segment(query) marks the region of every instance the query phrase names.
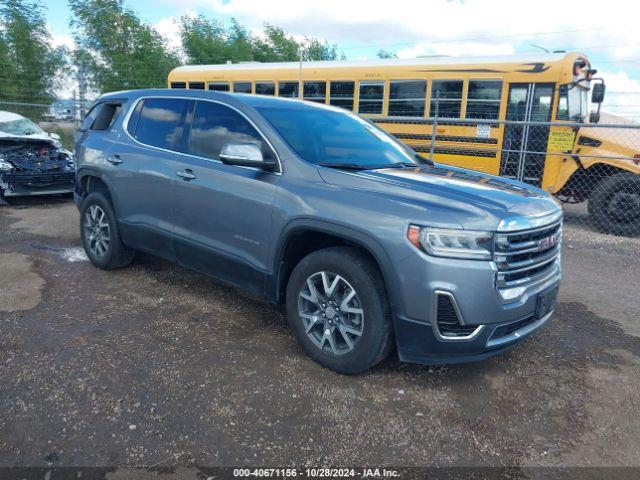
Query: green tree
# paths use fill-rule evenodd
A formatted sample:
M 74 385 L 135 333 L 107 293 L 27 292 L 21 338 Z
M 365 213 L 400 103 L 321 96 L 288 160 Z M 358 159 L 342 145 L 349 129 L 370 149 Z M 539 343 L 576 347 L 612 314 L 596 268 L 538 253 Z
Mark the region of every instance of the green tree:
M 46 23 L 42 8 L 39 4 L 17 0 L 4 0 L 0 5 L 0 84 L 0 99 L 22 102 L 49 103 L 53 98 L 55 89 L 58 85 L 57 75 L 65 66 L 65 49 L 52 47 L 51 37 L 46 27 Z
M 180 63 L 176 53 L 167 49 L 163 37 L 151 26 L 142 22 L 132 10 L 124 7 L 122 0 L 68 0 L 74 17 L 71 22 L 74 32 L 74 39 L 77 46 L 76 61 L 84 61 L 89 80 L 98 91 L 103 92 L 125 89 L 164 87 L 169 71 Z
M 325 61 L 338 60 L 337 45 L 335 44 L 331 45 L 327 43 L 314 38 L 306 39 L 304 44 L 305 58 L 306 60 L 315 61 Z M 342 54 L 341 60 L 345 60 L 344 54 Z

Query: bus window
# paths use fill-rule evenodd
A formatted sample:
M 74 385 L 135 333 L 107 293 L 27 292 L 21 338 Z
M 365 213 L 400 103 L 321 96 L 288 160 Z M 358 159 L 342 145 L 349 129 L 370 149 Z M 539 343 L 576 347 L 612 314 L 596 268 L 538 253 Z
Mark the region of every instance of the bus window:
M 303 99 L 309 101 L 320 103 L 325 103 L 326 93 L 326 82 L 309 81 L 304 83 L 303 92 Z
M 255 92 L 256 94 L 267 95 L 275 95 L 275 86 L 274 82 L 256 82 L 255 85 Z
M 368 81 L 366 82 L 359 82 L 359 96 L 358 113 L 365 114 L 382 114 L 383 109 L 384 87 L 384 81 Z
M 204 90 L 205 88 L 205 86 L 204 82 L 189 82 L 188 86 L 190 90 L 191 89 Z
M 186 82 L 171 82 L 171 87 L 169 88 L 176 89 L 185 89 L 186 87 Z
M 354 95 L 354 88 L 355 82 L 351 81 L 339 81 L 337 82 L 330 82 L 330 96 L 329 101 L 330 105 L 341 107 L 353 111 Z
M 471 80 L 469 83 L 467 99 L 466 119 L 498 119 L 500 107 L 502 81 Z
M 294 98 L 298 98 L 298 92 L 299 82 L 287 81 L 289 82 L 279 82 L 278 87 L 278 95 L 281 97 Z
M 233 85 L 233 92 L 236 93 L 244 93 L 251 94 L 251 82 L 234 82 Z
M 426 80 L 399 80 L 390 82 L 390 90 L 388 116 L 424 116 L 425 106 L 426 84 Z
M 431 95 L 430 116 L 436 116 L 436 99 L 439 94 L 439 99 L 437 115 L 440 117 L 451 118 L 459 118 L 461 111 L 463 80 L 438 80 L 432 81 L 431 90 Z
M 212 91 L 220 91 L 227 92 L 230 90 L 230 86 L 228 82 L 211 82 L 209 83 L 208 84 L 208 89 Z

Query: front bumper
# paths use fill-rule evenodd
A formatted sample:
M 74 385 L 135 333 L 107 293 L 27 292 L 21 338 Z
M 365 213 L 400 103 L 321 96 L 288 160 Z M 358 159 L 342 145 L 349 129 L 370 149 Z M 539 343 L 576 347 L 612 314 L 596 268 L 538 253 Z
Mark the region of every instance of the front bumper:
M 68 171 L 64 172 L 56 171 L 57 172 L 33 173 L 6 173 L 0 174 L 0 187 L 5 197 L 54 194 L 67 193 L 73 192 L 74 188 L 74 171 Z
M 404 272 L 402 284 L 403 314 L 395 317 L 395 332 L 399 356 L 402 361 L 426 364 L 445 364 L 477 361 L 499 353 L 513 346 L 543 326 L 553 316 L 553 310 L 540 313 L 538 306 L 541 295 L 558 288 L 561 278 L 560 256 L 546 273 L 527 285 L 520 296 L 506 302 L 496 287 L 496 269 L 493 262 L 485 262 L 438 258 L 419 253 L 405 259 L 401 267 Z M 443 294 L 451 298 L 456 311 L 465 326 L 470 327 L 472 333 L 466 338 L 444 338 L 439 331 L 437 321 L 437 297 Z M 480 327 L 473 331 L 474 326 Z

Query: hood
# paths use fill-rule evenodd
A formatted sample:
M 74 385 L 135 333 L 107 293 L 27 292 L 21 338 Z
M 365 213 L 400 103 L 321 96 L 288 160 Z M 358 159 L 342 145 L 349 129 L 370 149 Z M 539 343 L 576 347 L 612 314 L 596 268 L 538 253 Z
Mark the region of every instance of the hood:
M 54 139 L 45 133 L 41 134 L 21 135 L 15 135 L 10 133 L 4 132 L 0 130 L 0 140 L 4 140 L 27 141 L 31 140 L 36 141 L 45 141 L 51 143 L 55 143 L 55 139 Z
M 362 188 L 424 204 L 427 212 L 437 207 L 443 210 L 465 229 L 497 229 L 500 222 L 507 223 L 513 219 L 521 217 L 540 217 L 557 212 L 561 209 L 549 194 L 538 188 L 519 182 L 490 175 L 448 166 L 438 165 L 434 166 L 424 166 L 414 169 L 398 169 L 394 168 L 362 171 L 347 171 L 324 168 L 320 169 L 320 174 L 325 182 L 346 187 Z

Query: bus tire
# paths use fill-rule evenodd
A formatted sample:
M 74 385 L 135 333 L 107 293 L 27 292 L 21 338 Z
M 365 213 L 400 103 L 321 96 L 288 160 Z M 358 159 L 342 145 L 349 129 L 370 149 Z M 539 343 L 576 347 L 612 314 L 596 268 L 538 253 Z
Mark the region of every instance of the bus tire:
M 597 227 L 604 232 L 624 236 L 635 236 L 640 235 L 640 175 L 629 173 L 619 173 L 605 178 L 599 182 L 591 194 L 588 205 L 589 214 Z

